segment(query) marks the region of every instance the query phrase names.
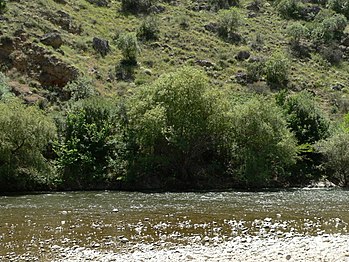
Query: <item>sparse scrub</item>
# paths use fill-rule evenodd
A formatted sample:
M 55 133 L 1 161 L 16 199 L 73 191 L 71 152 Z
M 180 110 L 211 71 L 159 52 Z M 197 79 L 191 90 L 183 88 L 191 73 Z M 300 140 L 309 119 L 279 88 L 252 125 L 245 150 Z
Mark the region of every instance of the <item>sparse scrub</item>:
M 121 0 L 121 7 L 123 12 L 128 12 L 136 14 L 139 13 L 148 13 L 152 5 L 154 4 L 155 0 Z
M 137 62 L 137 57 L 140 52 L 140 48 L 138 42 L 137 37 L 135 33 L 124 33 L 119 36 L 118 41 L 118 46 L 122 53 L 125 61 L 133 64 Z
M 224 10 L 219 13 L 218 24 L 218 32 L 221 37 L 226 39 L 229 40 L 234 40 L 237 30 L 241 24 L 241 20 L 242 20 L 241 16 L 237 8 L 234 7 L 228 10 Z
M 160 33 L 159 24 L 157 17 L 153 16 L 147 16 L 142 22 L 138 30 L 137 36 L 141 39 L 146 40 L 154 40 L 158 39 Z
M 277 7 L 276 7 L 282 17 L 289 19 L 298 19 L 300 16 L 300 11 L 302 7 L 301 1 L 299 0 L 282 0 L 278 2 Z
M 269 60 L 266 61 L 265 68 L 266 79 L 269 85 L 281 88 L 285 86 L 288 80 L 289 71 L 289 61 L 287 57 L 282 53 L 280 52 L 276 52 L 271 56 Z
M 329 8 L 330 8 L 336 12 L 345 16 L 349 19 L 349 4 L 347 0 L 329 0 L 328 3 Z

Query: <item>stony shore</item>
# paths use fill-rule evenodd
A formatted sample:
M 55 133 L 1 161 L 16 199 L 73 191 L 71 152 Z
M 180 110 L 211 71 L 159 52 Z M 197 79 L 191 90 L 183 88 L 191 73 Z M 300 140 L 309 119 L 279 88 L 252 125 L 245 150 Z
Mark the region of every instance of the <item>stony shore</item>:
M 117 262 L 132 261 L 154 261 L 158 262 L 165 261 L 263 261 L 349 261 L 349 235 L 322 235 L 320 236 L 304 236 L 285 238 L 238 237 L 232 240 L 221 243 L 216 243 L 204 245 L 182 246 L 163 248 L 156 246 L 139 244 L 134 246 L 128 251 L 123 251 L 119 253 L 100 251 L 97 249 L 75 247 L 70 249 L 61 249 L 58 253 L 58 258 L 51 261 L 57 262 L 88 261 L 108 262 L 111 261 Z

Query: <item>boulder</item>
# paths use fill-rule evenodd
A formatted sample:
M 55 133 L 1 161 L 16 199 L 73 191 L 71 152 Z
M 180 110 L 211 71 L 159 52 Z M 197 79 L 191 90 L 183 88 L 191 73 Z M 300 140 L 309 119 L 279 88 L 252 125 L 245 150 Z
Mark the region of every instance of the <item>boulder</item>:
M 56 49 L 60 48 L 63 43 L 63 42 L 62 38 L 60 34 L 56 32 L 50 32 L 41 37 L 40 41 L 44 44 L 50 46 L 51 46 Z
M 110 52 L 110 49 L 109 42 L 106 40 L 95 37 L 93 39 L 92 45 L 94 49 L 104 57 L 105 56 Z
M 249 57 L 250 59 L 251 54 L 250 56 L 250 52 L 246 51 L 239 51 L 237 55 L 235 56 L 236 60 L 240 61 L 247 60 Z
M 206 60 L 196 60 L 196 64 L 203 67 L 215 67 L 215 64 L 210 61 Z
M 87 2 L 88 2 L 99 7 L 108 7 L 110 3 L 109 4 L 109 0 L 87 0 Z

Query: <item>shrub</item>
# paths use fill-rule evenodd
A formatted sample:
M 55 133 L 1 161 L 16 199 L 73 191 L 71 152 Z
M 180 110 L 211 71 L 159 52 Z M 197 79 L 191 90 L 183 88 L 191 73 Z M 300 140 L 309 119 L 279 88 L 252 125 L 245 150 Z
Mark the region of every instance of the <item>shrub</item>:
M 324 165 L 325 169 L 327 172 L 330 179 L 342 186 L 349 187 L 349 133 L 341 131 L 343 132 L 338 132 L 332 136 L 325 140 L 321 141 L 317 144 L 317 151 L 323 154 L 325 158 Z
M 11 96 L 10 88 L 8 86 L 8 80 L 6 76 L 1 72 L 0 73 L 0 100 Z
M 336 46 L 330 46 L 328 47 L 322 47 L 322 49 L 320 51 L 321 56 L 332 65 L 338 65 L 342 60 L 344 55 L 342 51 Z
M 306 38 L 308 34 L 308 30 L 305 26 L 298 22 L 295 22 L 288 26 L 286 30 L 287 30 L 287 34 L 290 39 L 290 42 L 293 47 L 299 46 L 300 42 L 302 38 Z
M 138 177 L 138 180 L 147 180 L 153 176 L 158 176 L 164 185 L 172 182 L 185 187 L 195 187 L 195 182 L 198 174 L 207 172 L 212 167 L 215 160 L 214 155 L 215 142 L 219 141 L 220 133 L 217 128 L 225 123 L 222 119 L 218 121 L 214 105 L 216 95 L 208 94 L 208 79 L 202 72 L 192 68 L 183 68 L 175 72 L 164 76 L 158 79 L 154 84 L 140 88 L 130 102 L 130 126 L 135 136 L 136 157 L 134 166 L 137 170 L 133 172 L 139 175 L 145 175 L 145 177 Z M 212 156 L 205 159 L 208 155 Z
M 284 108 L 288 125 L 291 130 L 295 135 L 300 145 L 305 144 L 313 144 L 318 141 L 326 138 L 329 134 L 329 122 L 319 108 L 315 102 L 314 99 L 310 93 L 306 91 L 303 91 L 295 95 L 286 97 L 283 101 L 279 99 L 279 104 Z
M 146 40 L 154 40 L 158 39 L 160 31 L 159 28 L 159 24 L 158 19 L 154 16 L 147 16 L 142 22 L 138 30 L 138 32 L 137 34 L 139 38 Z
M 292 18 L 294 19 L 298 19 L 300 15 L 300 11 L 302 7 L 302 5 L 300 1 L 298 0 L 281 0 L 277 5 L 277 7 L 276 7 L 281 16 L 288 19 Z
M 259 61 L 257 61 L 252 63 L 248 63 L 247 66 L 247 81 L 250 82 L 255 82 L 261 80 L 262 76 L 264 75 L 265 69 L 265 61 L 263 60 Z
M 77 101 L 81 99 L 85 99 L 93 96 L 97 94 L 94 87 L 91 79 L 82 76 L 77 79 L 73 81 L 68 83 L 64 88 L 64 91 L 68 92 L 70 99 L 74 101 Z
M 329 0 L 328 3 L 328 7 L 335 11 L 336 12 L 342 14 L 348 18 L 349 20 L 349 5 L 347 0 Z
M 63 185 L 68 189 L 88 189 L 97 188 L 101 186 L 105 188 L 110 178 L 124 174 L 125 164 L 124 159 L 125 145 L 123 142 L 123 132 L 120 123 L 118 108 L 113 102 L 107 99 L 94 97 L 86 100 L 82 100 L 76 104 L 68 113 L 62 126 L 60 126 L 60 138 L 54 149 L 58 156 L 57 161 L 57 165 L 62 175 Z
M 148 13 L 156 0 L 121 0 L 121 8 L 123 12 L 129 12 L 134 14 L 141 13 Z
M 238 9 L 233 7 L 234 8 L 232 8 L 228 10 L 224 10 L 219 13 L 218 24 L 218 32 L 220 36 L 226 39 L 231 39 L 233 34 L 236 32 L 241 23 L 241 17 L 239 12 Z
M 287 83 L 289 71 L 288 72 L 289 65 L 289 61 L 283 53 L 277 52 L 271 56 L 269 60 L 266 61 L 265 66 L 265 71 L 267 82 L 269 85 L 274 86 L 278 86 L 282 87 Z
M 136 63 L 138 54 L 140 53 L 140 49 L 137 38 L 135 33 L 124 33 L 119 36 L 118 41 L 118 46 L 122 53 L 125 61 L 131 62 L 132 63 Z
M 234 161 L 238 173 L 247 186 L 254 187 L 256 186 L 261 187 L 270 185 L 270 183 L 286 174 L 286 168 L 295 162 L 296 152 L 296 141 L 292 133 L 288 130 L 286 122 L 280 109 L 273 102 L 266 99 L 256 98 L 252 99 L 235 107 L 231 118 L 232 130 L 232 136 L 237 146 L 234 152 Z
M 238 6 L 240 1 L 241 0 L 210 0 L 210 7 L 211 5 L 212 9 L 217 10 L 224 9 L 228 9 L 234 6 Z
M 0 191 L 25 190 L 38 190 L 44 187 L 48 189 L 49 179 L 52 170 L 47 160 L 43 154 L 48 145 L 56 136 L 56 129 L 52 120 L 36 107 L 28 107 L 15 98 L 0 101 Z
M 5 12 L 6 8 L 6 0 L 0 0 L 0 14 Z
M 322 15 L 320 11 L 318 19 L 317 17 L 317 19 L 318 23 L 312 33 L 312 38 L 315 43 L 319 44 L 324 43 L 326 44 L 331 42 L 334 40 L 339 40 L 342 36 L 347 24 L 347 20 L 344 15 L 335 14 L 331 16 L 327 17 L 323 17 L 323 13 Z
M 182 15 L 178 18 L 178 22 L 181 28 L 184 29 L 188 29 L 190 26 L 190 20 L 188 16 L 186 15 Z

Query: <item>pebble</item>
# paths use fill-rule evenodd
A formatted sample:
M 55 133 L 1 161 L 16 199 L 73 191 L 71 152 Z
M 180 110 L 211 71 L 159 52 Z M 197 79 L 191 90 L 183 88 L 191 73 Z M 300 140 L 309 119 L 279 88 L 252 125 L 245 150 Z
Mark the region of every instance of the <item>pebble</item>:
M 98 262 L 106 262 L 113 261 L 117 262 L 130 261 L 170 262 L 183 261 L 218 261 L 222 262 L 239 261 L 244 261 L 248 262 L 257 261 L 280 261 L 281 256 L 288 261 L 321 261 L 325 258 L 331 258 L 331 261 L 349 261 L 348 253 L 349 235 L 327 235 L 326 237 L 322 236 L 296 236 L 289 238 L 270 238 L 251 237 L 246 243 L 245 238 L 237 237 L 227 241 L 213 245 L 202 245 L 198 244 L 164 247 L 155 246 L 152 244 L 143 244 L 120 252 L 104 251 L 97 249 L 92 249 L 86 248 L 82 250 L 76 249 L 61 250 L 62 254 L 50 261 L 54 262 L 62 262 L 85 261 L 92 260 Z M 330 242 L 326 242 L 329 238 Z M 311 250 L 312 252 L 306 251 Z

